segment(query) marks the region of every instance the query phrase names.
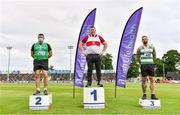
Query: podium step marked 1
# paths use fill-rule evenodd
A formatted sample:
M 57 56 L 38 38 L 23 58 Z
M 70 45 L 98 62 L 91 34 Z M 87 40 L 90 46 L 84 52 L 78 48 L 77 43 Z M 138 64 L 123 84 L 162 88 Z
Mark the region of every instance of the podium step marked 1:
M 104 88 L 102 87 L 88 87 L 83 89 L 84 91 L 83 97 L 84 99 L 83 98 L 84 102 L 84 109 L 101 109 L 105 108 L 105 103 Z
M 143 100 L 144 99 L 139 99 L 139 105 L 143 107 L 144 108 L 160 108 L 161 107 L 160 100 L 153 100 L 149 99 Z
M 48 94 L 50 95 L 31 95 L 29 98 L 29 109 L 32 110 L 46 110 L 51 108 L 52 104 L 52 94 Z

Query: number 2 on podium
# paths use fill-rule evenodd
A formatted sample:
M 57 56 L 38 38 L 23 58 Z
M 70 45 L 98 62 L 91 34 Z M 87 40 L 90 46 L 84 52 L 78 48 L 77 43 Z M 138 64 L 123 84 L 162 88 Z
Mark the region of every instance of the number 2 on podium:
M 93 90 L 91 93 L 91 95 L 94 95 L 94 101 L 97 101 L 97 90 Z
M 34 104 L 38 105 L 42 105 L 41 104 L 40 100 L 41 102 L 41 97 L 36 97 L 36 103 Z

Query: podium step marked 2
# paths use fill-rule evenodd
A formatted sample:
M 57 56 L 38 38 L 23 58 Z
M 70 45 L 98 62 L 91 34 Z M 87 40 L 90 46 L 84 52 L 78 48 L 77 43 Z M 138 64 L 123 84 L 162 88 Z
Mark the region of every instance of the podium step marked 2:
M 88 87 L 83 89 L 84 91 L 83 97 L 84 103 L 84 108 L 87 109 L 101 109 L 105 108 L 105 103 L 104 88 L 102 87 Z
M 51 108 L 52 104 L 52 94 L 48 94 L 50 95 L 31 95 L 29 98 L 29 109 L 32 110 L 46 110 Z
M 144 99 L 139 99 L 139 105 L 143 107 L 144 108 L 160 108 L 161 107 L 160 100 L 153 100 L 149 99 L 143 100 Z

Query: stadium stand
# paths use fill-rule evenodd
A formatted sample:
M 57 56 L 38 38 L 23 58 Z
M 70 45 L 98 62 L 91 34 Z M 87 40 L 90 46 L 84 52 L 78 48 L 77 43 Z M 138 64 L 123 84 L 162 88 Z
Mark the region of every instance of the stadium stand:
M 12 83 L 29 83 L 34 82 L 34 73 L 32 72 L 10 72 L 9 77 L 9 82 Z M 66 82 L 70 81 L 70 77 L 69 72 L 68 70 L 56 70 L 52 71 L 49 71 L 50 82 Z M 115 78 L 115 73 L 112 71 L 104 71 L 103 69 L 102 74 L 102 81 L 105 82 L 114 82 Z M 0 75 L 0 80 L 1 84 L 3 82 L 7 82 L 7 72 L 1 72 Z M 94 70 L 93 75 L 93 80 L 96 81 L 96 75 Z M 84 79 L 86 80 L 86 72 L 84 75 Z M 73 76 L 73 75 L 74 74 L 70 75 Z

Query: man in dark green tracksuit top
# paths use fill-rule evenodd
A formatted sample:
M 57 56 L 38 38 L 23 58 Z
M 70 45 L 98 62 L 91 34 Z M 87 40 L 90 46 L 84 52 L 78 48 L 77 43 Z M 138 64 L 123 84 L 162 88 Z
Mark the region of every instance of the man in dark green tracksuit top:
M 154 61 L 156 58 L 156 53 L 155 49 L 153 45 L 148 44 L 148 37 L 146 36 L 142 36 L 142 41 L 143 45 L 138 48 L 137 53 L 137 59 L 141 67 L 142 81 L 142 88 L 143 94 L 142 99 L 146 99 L 147 98 L 146 93 L 147 83 L 146 85 L 147 79 L 148 76 L 150 81 L 151 98 L 152 99 L 157 100 L 159 99 L 155 96 L 154 92 L 155 94 L 155 76 L 154 78 L 155 71 L 154 73 L 155 66 Z
M 41 94 L 40 93 L 40 77 L 43 76 L 44 76 L 44 95 L 48 95 L 47 89 L 48 85 L 48 60 L 52 55 L 52 51 L 51 46 L 47 43 L 44 42 L 44 36 L 43 34 L 39 34 L 38 37 L 38 42 L 33 44 L 31 50 L 31 55 L 34 59 L 33 66 L 34 64 L 35 79 L 36 91 L 33 95 Z

